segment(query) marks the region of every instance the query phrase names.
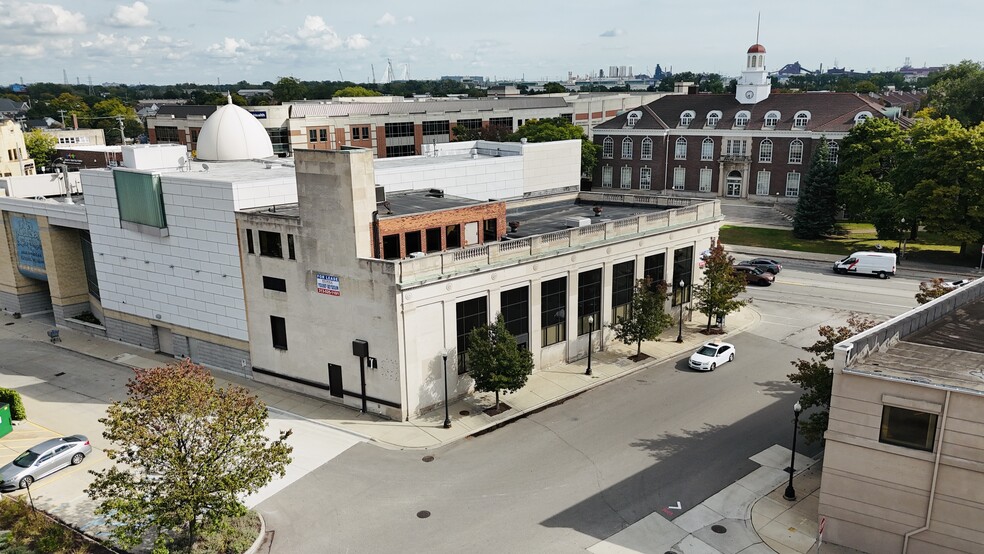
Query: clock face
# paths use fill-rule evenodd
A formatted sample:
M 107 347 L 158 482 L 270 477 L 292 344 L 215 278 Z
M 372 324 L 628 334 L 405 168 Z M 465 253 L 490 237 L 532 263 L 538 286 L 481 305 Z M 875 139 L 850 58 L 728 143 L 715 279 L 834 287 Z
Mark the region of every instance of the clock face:
M 754 92 L 750 90 L 748 91 L 746 91 L 745 95 L 746 99 L 752 99 L 754 96 Z

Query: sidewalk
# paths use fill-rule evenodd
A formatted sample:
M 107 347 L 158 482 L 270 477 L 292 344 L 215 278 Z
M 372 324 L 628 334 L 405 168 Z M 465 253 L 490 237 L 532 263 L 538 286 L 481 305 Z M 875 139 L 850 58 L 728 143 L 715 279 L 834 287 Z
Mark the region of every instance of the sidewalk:
M 213 372 L 219 384 L 233 383 L 246 387 L 262 399 L 272 411 L 285 413 L 334 429 L 341 430 L 387 449 L 432 449 L 496 427 L 559 402 L 610 381 L 691 352 L 710 338 L 698 332 L 707 322 L 699 313 L 691 321 L 683 321 L 683 343 L 676 343 L 677 327 L 665 331 L 660 341 L 644 342 L 642 351 L 652 357 L 636 364 L 627 358 L 636 348 L 613 342 L 592 356 L 592 376 L 585 375 L 587 358 L 534 373 L 521 391 L 502 397 L 512 409 L 491 417 L 483 412 L 494 403 L 492 394 L 473 394 L 455 402 L 449 408 L 452 428 L 443 429 L 444 406 L 404 422 L 393 421 L 219 371 Z M 589 549 L 597 554 L 665 552 L 673 546 L 683 552 L 758 552 L 803 553 L 815 551 L 820 464 L 806 458 L 798 457 L 797 502 L 786 502 L 781 496 L 788 474 L 776 468 L 782 459 L 789 461 L 789 450 L 777 445 L 760 454 L 764 466 L 671 522 L 657 512 Z M 124 366 L 146 368 L 171 362 L 175 359 L 124 343 L 92 337 L 60 327 L 61 340 L 54 345 Z M 9 314 L 0 312 L 0 338 L 48 342 L 47 331 L 53 328 L 50 314 L 15 319 Z M 757 325 L 761 318 L 753 306 L 747 306 L 727 319 L 726 333 L 715 338 L 724 339 Z M 724 539 L 721 527 L 744 529 Z M 846 552 L 824 544 L 823 552 Z

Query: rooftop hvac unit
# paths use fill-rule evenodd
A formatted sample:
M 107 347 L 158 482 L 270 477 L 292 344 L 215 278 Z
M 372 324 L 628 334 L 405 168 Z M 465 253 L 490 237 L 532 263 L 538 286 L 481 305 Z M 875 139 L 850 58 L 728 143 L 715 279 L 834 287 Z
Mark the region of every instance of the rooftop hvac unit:
M 569 217 L 564 219 L 565 227 L 571 228 L 574 227 L 580 227 L 587 226 L 591 225 L 591 218 L 573 217 Z
M 375 188 L 376 203 L 380 203 L 386 201 L 386 197 L 385 190 L 384 186 L 377 185 Z
M 421 252 L 417 251 L 419 252 L 413 252 L 409 254 L 410 259 L 411 258 L 420 258 L 425 256 L 425 252 Z

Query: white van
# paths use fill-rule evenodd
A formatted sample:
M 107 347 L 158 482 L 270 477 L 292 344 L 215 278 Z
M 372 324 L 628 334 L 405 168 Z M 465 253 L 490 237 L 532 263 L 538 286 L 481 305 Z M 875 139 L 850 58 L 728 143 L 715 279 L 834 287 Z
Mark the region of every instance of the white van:
M 870 252 L 855 252 L 849 256 L 833 263 L 833 272 L 842 274 L 875 275 L 882 279 L 885 279 L 896 274 L 896 255 L 892 253 Z

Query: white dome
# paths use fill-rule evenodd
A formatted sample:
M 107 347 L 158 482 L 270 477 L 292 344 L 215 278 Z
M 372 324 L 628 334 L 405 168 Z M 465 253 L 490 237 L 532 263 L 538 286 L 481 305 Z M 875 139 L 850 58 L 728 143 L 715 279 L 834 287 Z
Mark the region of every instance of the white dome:
M 270 157 L 274 155 L 271 139 L 262 125 L 255 117 L 244 109 L 233 104 L 230 95 L 228 104 L 219 107 L 205 122 L 199 134 L 196 151 L 197 159 L 207 161 L 222 161 L 245 160 Z

